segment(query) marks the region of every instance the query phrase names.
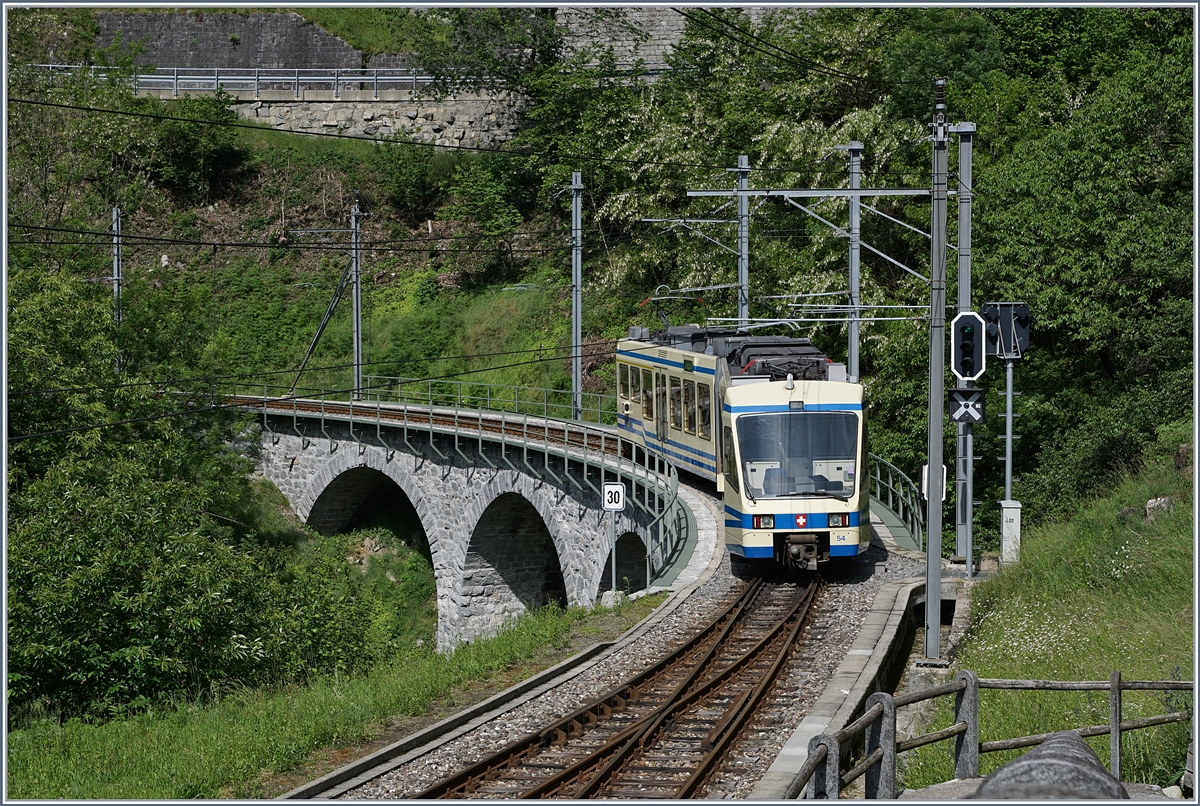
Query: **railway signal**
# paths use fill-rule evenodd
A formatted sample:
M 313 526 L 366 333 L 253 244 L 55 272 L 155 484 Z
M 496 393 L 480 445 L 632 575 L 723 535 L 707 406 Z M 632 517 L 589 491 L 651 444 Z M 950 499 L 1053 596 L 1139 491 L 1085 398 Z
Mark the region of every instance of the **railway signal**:
M 957 388 L 950 390 L 948 405 L 951 421 L 956 423 L 973 424 L 981 422 L 984 415 L 984 390 L 975 388 Z
M 1028 305 L 1023 302 L 989 302 L 984 305 L 980 312 L 985 323 L 986 354 L 1010 360 L 1020 359 L 1028 349 L 1029 343 L 1030 315 Z
M 984 336 L 985 330 L 984 320 L 978 313 L 967 311 L 958 314 L 952 322 L 951 333 L 952 371 L 962 382 L 977 380 L 983 373 L 985 366 Z

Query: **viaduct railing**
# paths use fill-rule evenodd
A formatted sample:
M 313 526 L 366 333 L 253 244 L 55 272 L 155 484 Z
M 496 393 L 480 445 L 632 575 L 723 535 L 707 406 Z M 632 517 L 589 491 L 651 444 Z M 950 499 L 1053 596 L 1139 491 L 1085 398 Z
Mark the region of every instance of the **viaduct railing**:
M 808 745 L 808 757 L 784 796 L 790 799 L 800 797 L 837 799 L 841 790 L 864 775 L 867 799 L 893 799 L 896 795 L 897 758 L 900 753 L 940 741 L 954 739 L 955 778 L 978 778 L 980 755 L 986 753 L 1036 746 L 1054 734 L 1047 733 L 986 742 L 979 742 L 980 689 L 1039 691 L 1109 691 L 1110 723 L 1074 730 L 1082 737 L 1110 735 L 1110 771 L 1119 781 L 1121 773 L 1121 733 L 1193 718 L 1191 709 L 1131 720 L 1122 720 L 1122 691 L 1194 691 L 1193 681 L 1123 681 L 1119 671 L 1113 671 L 1109 681 L 1063 681 L 980 679 L 971 670 L 960 670 L 954 682 L 897 697 L 881 691 L 868 697 L 863 715 L 837 732 L 815 736 Z M 901 741 L 896 741 L 896 708 L 954 694 L 954 723 L 949 727 Z M 863 742 L 863 757 L 843 774 L 842 769 L 852 759 L 850 749 L 857 742 Z
M 328 91 L 337 99 L 345 91 L 361 92 L 370 91 L 373 99 L 378 99 L 380 91 L 416 91 L 433 83 L 436 77 L 419 72 L 416 68 L 265 68 L 210 67 L 202 68 L 166 67 L 153 68 L 143 67 L 141 72 L 129 78 L 137 91 L 171 92 L 172 97 L 178 97 L 181 92 L 215 92 L 220 86 L 231 92 L 253 93 L 253 98 L 259 98 L 264 91 L 290 91 L 297 100 L 305 91 Z M 48 72 L 52 77 L 86 69 L 95 78 L 102 80 L 108 76 L 106 67 L 50 64 L 34 64 L 27 67 Z M 665 70 L 646 70 L 640 72 L 650 79 L 659 76 Z
M 874 454 L 870 454 L 871 467 L 870 480 L 870 495 L 885 506 L 899 518 L 913 537 L 919 550 L 924 550 L 925 516 L 925 506 L 919 487 L 905 474 L 892 464 Z
M 487 412 L 453 403 L 427 403 L 341 400 L 318 390 L 295 390 L 288 393 L 259 386 L 249 395 L 245 390 L 232 392 L 233 405 L 260 413 L 266 438 L 281 432 L 279 424 L 291 419 L 291 432 L 306 439 L 311 438 L 300 426 L 301 420 L 316 422 L 323 437 L 334 440 L 329 428 L 332 423 L 348 423 L 350 440 L 394 451 L 394 443 L 385 438 L 385 431 L 419 455 L 420 449 L 413 441 L 415 434 L 428 434 L 427 446 L 443 461 L 451 461 L 454 453 L 469 464 L 481 462 L 497 470 L 501 465 L 557 483 L 562 488 L 590 489 L 601 500 L 604 481 L 624 480 L 629 488 L 627 498 L 644 517 L 647 542 L 647 577 L 649 585 L 668 567 L 683 548 L 688 536 L 688 513 L 678 494 L 678 476 L 674 467 L 612 429 L 522 412 Z M 485 450 L 485 443 L 501 445 L 499 452 Z M 475 449 L 472 457 L 463 452 L 473 441 Z M 549 457 L 562 459 L 557 470 Z M 447 438 L 439 448 L 435 434 Z

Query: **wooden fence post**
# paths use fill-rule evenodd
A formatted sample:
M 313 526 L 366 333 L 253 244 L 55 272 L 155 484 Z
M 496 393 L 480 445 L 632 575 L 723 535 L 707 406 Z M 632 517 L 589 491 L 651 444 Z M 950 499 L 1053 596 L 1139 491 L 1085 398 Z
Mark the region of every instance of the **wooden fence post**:
M 1121 674 L 1119 670 L 1114 670 L 1110 677 L 1110 772 L 1119 782 L 1121 774 L 1121 714 L 1122 710 L 1121 693 Z

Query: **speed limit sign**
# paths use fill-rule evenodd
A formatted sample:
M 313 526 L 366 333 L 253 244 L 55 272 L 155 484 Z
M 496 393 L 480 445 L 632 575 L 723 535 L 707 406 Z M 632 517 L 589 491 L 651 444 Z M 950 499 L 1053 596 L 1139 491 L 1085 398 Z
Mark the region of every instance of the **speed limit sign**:
M 603 486 L 603 509 L 606 511 L 612 511 L 616 512 L 623 511 L 625 507 L 625 502 L 626 486 L 624 482 L 606 482 Z

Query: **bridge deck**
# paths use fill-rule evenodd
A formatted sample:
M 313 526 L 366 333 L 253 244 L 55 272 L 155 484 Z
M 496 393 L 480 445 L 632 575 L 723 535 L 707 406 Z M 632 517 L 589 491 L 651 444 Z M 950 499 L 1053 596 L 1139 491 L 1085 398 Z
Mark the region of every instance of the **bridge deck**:
M 891 536 L 900 547 L 914 551 L 923 551 L 910 530 L 898 516 L 894 513 L 882 502 L 872 496 L 871 501 L 871 514 L 873 519 L 878 519 L 889 532 Z

